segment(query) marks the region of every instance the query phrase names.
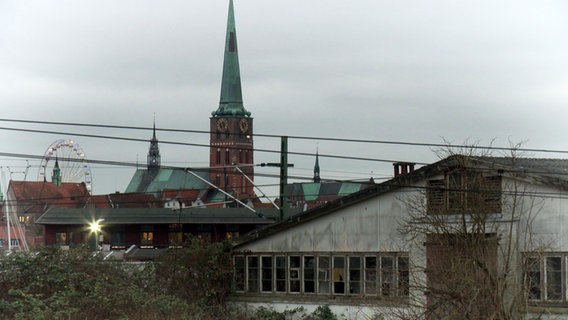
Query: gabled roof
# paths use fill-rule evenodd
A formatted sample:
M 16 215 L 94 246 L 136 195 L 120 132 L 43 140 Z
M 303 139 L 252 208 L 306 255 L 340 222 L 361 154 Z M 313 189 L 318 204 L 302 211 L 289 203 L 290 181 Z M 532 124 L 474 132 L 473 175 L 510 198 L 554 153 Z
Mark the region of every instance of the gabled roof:
M 349 207 L 361 202 L 381 195 L 403 187 L 409 187 L 455 168 L 459 167 L 480 170 L 513 178 L 527 179 L 533 183 L 553 185 L 568 190 L 568 160 L 562 159 L 515 158 L 503 157 L 471 157 L 454 155 L 416 170 L 410 173 L 396 177 L 384 182 L 329 202 L 321 206 L 311 209 L 282 221 L 253 231 L 246 235 L 233 239 L 233 245 L 237 247 L 289 229 L 301 224 Z
M 471 157 L 480 165 L 500 170 L 505 174 L 512 175 L 521 178 L 529 178 L 538 183 L 554 185 L 558 187 L 568 188 L 568 159 L 533 158 L 521 158 L 499 157 Z
M 38 206 L 37 210 L 43 211 L 39 206 L 43 207 L 43 204 L 48 204 L 68 208 L 82 207 L 90 196 L 85 183 L 62 183 L 60 187 L 51 182 L 37 181 L 17 181 L 11 180 L 9 184 L 7 195 L 18 202 L 25 202 L 29 204 L 35 204 Z
M 87 202 L 86 207 L 95 208 L 153 208 L 158 207 L 162 204 L 152 194 L 132 193 L 116 193 L 112 194 L 104 195 L 99 195 L 91 196 Z
M 245 208 L 211 208 L 207 209 L 199 208 L 183 208 L 182 211 L 163 208 L 88 208 L 76 209 L 54 208 L 49 210 L 37 219 L 36 223 L 43 225 L 86 225 L 92 222 L 100 219 L 104 219 L 103 225 L 147 224 L 174 224 L 180 222 L 186 224 L 256 224 L 260 225 L 273 223 L 274 219 L 278 216 L 278 210 L 274 209 L 262 209 L 262 217 Z

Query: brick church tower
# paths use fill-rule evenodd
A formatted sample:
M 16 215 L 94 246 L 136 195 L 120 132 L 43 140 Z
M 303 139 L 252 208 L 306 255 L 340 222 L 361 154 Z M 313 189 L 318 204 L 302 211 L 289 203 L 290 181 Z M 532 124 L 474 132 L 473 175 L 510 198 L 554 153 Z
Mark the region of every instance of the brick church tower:
M 229 2 L 229 9 L 226 36 L 220 101 L 218 109 L 212 113 L 210 120 L 210 178 L 215 185 L 239 199 L 245 199 L 254 197 L 253 186 L 244 175 L 246 175 L 250 180 L 254 180 L 253 157 L 253 119 L 250 112 L 245 109 L 243 103 L 237 45 L 237 41 L 234 16 L 233 1 Z M 242 173 L 234 167 L 238 166 Z

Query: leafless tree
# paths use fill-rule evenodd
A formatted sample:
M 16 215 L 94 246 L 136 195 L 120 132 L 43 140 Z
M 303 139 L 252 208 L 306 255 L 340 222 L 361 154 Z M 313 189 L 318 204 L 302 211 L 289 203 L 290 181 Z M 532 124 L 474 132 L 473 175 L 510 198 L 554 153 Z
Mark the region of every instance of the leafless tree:
M 410 255 L 411 265 L 410 295 L 407 307 L 393 310 L 394 317 L 402 319 L 518 319 L 523 317 L 531 285 L 530 280 L 522 271 L 531 266 L 522 265 L 531 262 L 525 257 L 539 255 L 548 244 L 538 243 L 532 238 L 531 225 L 544 201 L 534 195 L 529 184 L 525 183 L 523 173 L 516 170 L 517 163 L 522 157 L 517 150 L 521 145 L 512 145 L 509 154 L 496 157 L 474 145 L 456 150 L 450 146 L 437 153 L 443 160 L 440 169 L 423 183 L 415 186 L 417 191 L 401 199 L 410 215 L 401 219 L 399 231 L 412 243 Z

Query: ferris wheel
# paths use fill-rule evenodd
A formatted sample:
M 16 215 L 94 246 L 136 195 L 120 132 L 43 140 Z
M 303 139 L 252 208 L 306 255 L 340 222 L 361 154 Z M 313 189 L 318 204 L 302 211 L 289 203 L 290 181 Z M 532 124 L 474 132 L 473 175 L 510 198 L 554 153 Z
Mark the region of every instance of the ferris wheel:
M 61 172 L 61 182 L 73 182 L 80 183 L 84 182 L 88 191 L 92 192 L 92 179 L 91 170 L 85 157 L 85 154 L 80 145 L 72 140 L 59 139 L 52 143 L 45 152 L 40 165 L 38 176 L 38 180 L 42 181 L 46 180 L 49 181 L 56 161 L 57 161 Z

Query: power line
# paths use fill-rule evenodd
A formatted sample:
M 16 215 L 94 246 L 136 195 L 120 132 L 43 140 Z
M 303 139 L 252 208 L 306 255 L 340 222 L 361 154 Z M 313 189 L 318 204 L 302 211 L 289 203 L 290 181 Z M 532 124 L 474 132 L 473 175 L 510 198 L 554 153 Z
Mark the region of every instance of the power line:
M 350 142 L 367 143 L 378 143 L 395 144 L 413 146 L 426 146 L 430 147 L 435 146 L 447 148 L 471 148 L 495 150 L 511 150 L 523 152 L 527 151 L 538 152 L 568 153 L 568 151 L 558 150 L 511 148 L 489 147 L 460 145 L 421 143 L 389 141 L 328 138 L 300 136 L 289 136 L 289 138 L 298 139 L 305 139 Z M 74 133 L 55 131 L 4 127 L 0 127 L 0 130 L 9 130 L 23 132 L 64 135 L 70 135 L 102 139 L 107 139 L 140 142 L 148 143 L 151 140 L 116 136 L 109 136 L 96 134 Z M 87 127 L 115 129 L 142 130 L 153 130 L 153 127 L 140 127 L 94 124 L 87 124 L 64 122 L 53 122 L 28 120 L 0 119 L 0 121 L 20 123 L 25 123 L 47 125 L 57 125 Z M 394 163 L 399 161 L 395 160 L 328 154 L 319 154 L 320 157 L 347 160 Z M 104 160 L 83 160 L 91 164 L 99 164 L 104 166 L 125 167 L 139 167 L 140 163 Z M 0 156 L 18 158 L 42 160 L 44 156 L 26 154 L 10 153 L 0 153 Z M 210 144 L 202 144 L 173 141 L 160 141 L 161 144 L 168 144 L 211 148 Z M 155 129 L 161 131 L 167 131 L 185 133 L 204 133 L 209 134 L 212 132 L 206 131 L 190 130 L 168 129 Z M 290 155 L 308 156 L 313 157 L 315 153 L 298 152 L 289 151 Z M 253 151 L 279 154 L 281 150 L 259 149 L 252 149 Z M 256 172 L 255 176 L 259 177 L 278 178 L 278 174 L 265 174 Z M 288 178 L 300 180 L 312 180 L 312 178 L 304 175 L 295 175 Z M 216 168 L 202 167 L 191 170 L 207 170 L 211 172 L 215 172 Z M 257 136 L 280 138 L 280 136 L 272 135 L 254 134 Z M 184 167 L 174 166 L 162 166 L 163 168 L 180 169 L 184 169 Z M 230 147 L 223 146 L 223 148 L 229 148 L 238 149 L 238 147 Z M 421 165 L 428 165 L 429 163 L 415 163 Z M 535 171 L 533 173 L 547 173 Z M 522 173 L 532 173 L 530 172 L 524 171 Z M 368 173 L 360 173 L 361 176 Z M 70 161 L 74 159 L 66 159 Z
M 483 149 L 484 150 L 509 151 L 513 150 L 521 152 L 556 153 L 568 153 L 568 150 L 540 149 L 528 148 L 503 147 L 470 145 L 462 144 L 447 144 L 419 142 L 398 141 L 359 139 L 345 138 L 287 135 L 289 139 L 326 141 L 360 143 L 398 145 L 428 147 L 453 148 Z M 116 129 L 137 130 L 153 130 L 153 127 L 146 127 L 126 126 L 82 123 L 61 122 L 15 119 L 8 119 L 0 118 L 0 121 L 5 122 L 57 125 L 90 127 Z M 185 133 L 190 133 L 211 134 L 211 131 L 199 130 L 176 129 L 164 128 L 156 128 L 157 131 Z M 259 137 L 280 138 L 280 135 L 255 133 L 254 136 Z M 135 139 L 138 141 L 149 141 L 147 140 Z
M 24 132 L 49 134 L 74 136 L 83 137 L 117 140 L 148 143 L 151 140 L 146 139 L 122 137 L 79 133 L 30 129 L 4 127 L 0 127 L 0 130 L 4 130 Z M 346 160 L 368 161 L 373 162 L 383 162 L 387 163 L 400 162 L 400 160 L 394 160 L 373 158 L 349 156 L 345 156 L 328 154 L 321 154 L 320 152 L 319 157 L 326 158 L 330 158 Z M 160 140 L 159 144 L 166 144 L 210 148 L 211 144 L 202 144 L 173 141 L 166 141 Z M 254 147 L 251 151 L 279 154 L 281 150 L 260 149 Z M 299 152 L 289 151 L 289 155 L 307 156 L 314 157 L 315 153 Z M 237 146 L 223 146 L 223 148 L 236 150 L 241 149 Z M 419 164 L 425 165 L 428 163 L 416 163 Z

